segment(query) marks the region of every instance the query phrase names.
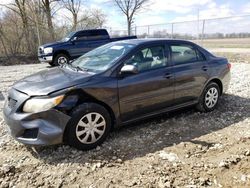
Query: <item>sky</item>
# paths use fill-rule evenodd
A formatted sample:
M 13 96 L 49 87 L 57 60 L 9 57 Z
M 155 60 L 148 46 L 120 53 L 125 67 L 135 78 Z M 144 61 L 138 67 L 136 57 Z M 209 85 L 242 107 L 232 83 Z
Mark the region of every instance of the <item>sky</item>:
M 235 15 L 239 15 L 250 14 L 250 0 L 151 0 L 150 5 L 146 9 L 142 10 L 139 14 L 135 16 L 135 23 L 137 26 L 144 25 L 159 24 L 164 23 L 186 21 L 193 20 L 197 20 L 199 9 L 199 15 L 200 19 L 216 18 L 221 17 L 226 17 Z M 117 7 L 113 6 L 109 0 L 89 0 L 88 2 L 89 6 L 102 9 L 107 16 L 107 26 L 118 29 L 123 28 L 126 24 L 126 19 Z
M 250 14 L 250 0 L 151 0 L 148 6 L 135 16 L 134 22 L 136 26 L 156 24 L 185 21 L 197 20 L 198 14 L 200 19 L 205 19 L 223 17 L 238 15 Z M 83 4 L 91 8 L 98 8 L 102 10 L 106 15 L 107 22 L 105 26 L 117 30 L 122 29 L 126 29 L 126 18 L 121 12 L 118 7 L 114 6 L 111 0 L 83 0 Z M 55 20 L 60 21 L 63 16 L 61 15 L 67 14 L 67 11 L 63 10 L 59 10 L 55 16 Z M 14 0 L 0 0 L 0 4 L 4 3 L 7 4 Z

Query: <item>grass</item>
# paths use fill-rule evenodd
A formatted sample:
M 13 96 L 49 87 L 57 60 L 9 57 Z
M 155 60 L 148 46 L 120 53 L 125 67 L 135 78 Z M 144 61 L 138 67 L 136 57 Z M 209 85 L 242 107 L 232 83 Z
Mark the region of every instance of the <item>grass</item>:
M 195 39 L 193 42 L 195 42 L 201 45 L 206 48 L 250 48 L 250 38 L 234 38 L 230 39 L 204 39 L 203 41 L 199 40 L 198 43 Z
M 231 39 L 206 39 L 202 41 L 198 41 L 194 40 L 193 42 L 194 42 L 200 45 L 209 50 L 210 49 L 217 49 L 221 48 L 225 49 L 227 48 L 229 49 L 234 48 L 236 49 L 235 52 L 215 52 L 213 53 L 217 56 L 225 57 L 232 63 L 242 63 L 242 62 L 246 63 L 250 63 L 250 53 L 246 53 L 240 52 L 240 49 L 250 49 L 250 38 L 233 38 Z
M 229 61 L 231 63 L 250 63 L 250 54 L 246 53 L 225 53 L 218 52 L 213 54 L 217 55 L 215 56 L 226 57 Z

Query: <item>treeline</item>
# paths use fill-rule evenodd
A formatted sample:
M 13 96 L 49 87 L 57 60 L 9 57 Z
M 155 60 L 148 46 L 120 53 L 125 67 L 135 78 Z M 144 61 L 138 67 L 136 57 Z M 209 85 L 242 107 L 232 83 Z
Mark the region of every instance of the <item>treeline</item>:
M 91 9 L 85 6 L 83 0 L 13 0 L 13 2 L 9 4 L 0 4 L 1 11 L 0 18 L 0 62 L 9 59 L 9 60 L 15 58 L 20 61 L 21 59 L 29 57 L 33 60 L 36 56 L 38 46 L 45 43 L 61 39 L 65 34 L 78 29 L 97 28 L 102 28 L 106 20 L 103 12 L 99 9 Z M 60 17 L 60 24 L 56 21 L 56 15 L 62 10 L 66 13 L 63 15 L 58 15 L 57 17 Z

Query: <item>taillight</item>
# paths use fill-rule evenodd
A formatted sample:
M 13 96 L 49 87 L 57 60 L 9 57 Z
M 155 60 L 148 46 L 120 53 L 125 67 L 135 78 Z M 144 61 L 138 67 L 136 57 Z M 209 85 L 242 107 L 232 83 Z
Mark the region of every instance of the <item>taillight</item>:
M 227 63 L 227 66 L 230 71 L 232 65 L 229 63 Z

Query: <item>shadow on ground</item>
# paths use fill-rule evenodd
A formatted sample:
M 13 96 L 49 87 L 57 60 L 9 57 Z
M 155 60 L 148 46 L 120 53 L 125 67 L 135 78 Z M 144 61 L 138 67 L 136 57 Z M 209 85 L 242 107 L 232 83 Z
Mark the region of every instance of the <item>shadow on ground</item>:
M 208 113 L 199 113 L 192 108 L 188 108 L 161 115 L 157 117 L 138 122 L 122 128 L 113 131 L 111 135 L 105 143 L 101 146 L 100 150 L 82 151 L 78 151 L 72 148 L 65 146 L 55 146 L 51 147 L 37 148 L 34 150 L 29 149 L 34 155 L 36 157 L 47 163 L 53 164 L 60 163 L 91 163 L 97 161 L 104 161 L 108 162 L 112 161 L 112 157 L 116 156 L 124 161 L 145 156 L 145 155 L 159 151 L 167 147 L 184 142 L 190 142 L 208 147 L 214 144 L 195 140 L 195 139 L 207 134 L 226 128 L 244 120 L 250 116 L 250 99 L 244 98 L 234 95 L 223 95 L 217 109 L 215 111 Z

